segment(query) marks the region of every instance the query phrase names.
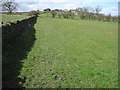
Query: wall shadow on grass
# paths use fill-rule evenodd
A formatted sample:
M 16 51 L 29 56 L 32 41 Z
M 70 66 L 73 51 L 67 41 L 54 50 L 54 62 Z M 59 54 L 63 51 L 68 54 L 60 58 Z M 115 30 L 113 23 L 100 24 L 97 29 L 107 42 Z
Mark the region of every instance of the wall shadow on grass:
M 11 41 L 6 48 L 3 48 L 2 57 L 3 61 L 2 62 L 2 87 L 5 88 L 22 88 L 22 85 L 19 84 L 19 81 L 21 81 L 18 77 L 18 76 L 20 73 L 20 71 L 22 67 L 22 60 L 26 58 L 27 57 L 27 53 L 31 51 L 31 49 L 33 46 L 36 39 L 35 36 L 35 32 L 36 30 L 34 29 L 34 25 L 36 22 L 37 18 L 34 20 L 33 20 L 29 26 L 26 26 L 26 28 L 22 33 L 21 35 L 16 37 L 15 40 Z

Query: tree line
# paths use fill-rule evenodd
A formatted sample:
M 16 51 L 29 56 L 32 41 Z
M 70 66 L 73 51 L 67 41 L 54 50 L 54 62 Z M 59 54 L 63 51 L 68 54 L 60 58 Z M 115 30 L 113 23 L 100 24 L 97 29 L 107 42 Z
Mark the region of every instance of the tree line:
M 98 6 L 94 8 L 90 7 L 86 7 L 80 8 L 82 7 L 77 8 L 74 10 L 66 10 L 68 9 L 62 10 L 62 11 L 57 9 L 49 11 L 49 13 L 50 11 L 52 16 L 54 19 L 57 14 L 58 14 L 58 17 L 61 18 L 62 17 L 66 19 L 74 19 L 75 15 L 78 15 L 79 16 L 81 20 L 86 20 L 87 19 L 92 20 L 105 21 L 109 21 L 114 22 L 118 21 L 118 16 L 112 16 L 111 14 L 105 15 L 100 13 L 102 10 L 102 8 Z M 59 12 L 61 13 L 57 13 L 58 12 Z
M 100 14 L 100 13 L 102 10 L 103 9 L 99 6 L 95 7 L 96 8 L 89 7 L 77 8 L 76 11 L 78 12 L 78 16 L 79 15 L 81 19 L 91 19 L 101 21 L 114 21 L 112 22 L 118 21 L 118 17 L 117 16 L 113 16 L 109 13 L 108 15 Z

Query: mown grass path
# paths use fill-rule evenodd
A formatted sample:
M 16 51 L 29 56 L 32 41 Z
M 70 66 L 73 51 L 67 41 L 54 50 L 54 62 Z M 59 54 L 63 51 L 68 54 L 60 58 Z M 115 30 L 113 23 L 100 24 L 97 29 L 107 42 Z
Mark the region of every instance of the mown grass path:
M 23 60 L 24 63 L 22 67 L 21 73 L 19 77 L 25 79 L 25 83 L 22 85 L 27 88 L 29 87 L 30 88 L 34 87 L 38 88 L 42 87 L 43 88 L 48 87 L 65 88 L 69 87 L 74 88 L 89 88 L 94 87 L 98 88 L 99 87 L 106 88 L 117 87 L 118 68 L 117 62 L 118 63 L 117 38 L 118 40 L 117 33 L 117 23 L 103 22 L 82 20 L 75 20 L 59 19 L 41 18 L 39 16 L 37 22 L 35 26 L 36 31 L 35 36 L 36 34 L 36 40 L 32 49 L 28 54 L 27 58 Z

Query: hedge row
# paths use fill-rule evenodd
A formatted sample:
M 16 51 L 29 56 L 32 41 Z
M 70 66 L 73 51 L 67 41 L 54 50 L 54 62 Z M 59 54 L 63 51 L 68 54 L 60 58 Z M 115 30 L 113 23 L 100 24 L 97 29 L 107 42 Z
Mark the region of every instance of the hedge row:
M 2 24 L 2 44 L 3 48 L 7 46 L 7 44 L 11 42 L 12 41 L 23 32 L 26 28 L 27 27 L 29 27 L 32 23 L 33 22 L 38 18 L 35 16 L 31 17 L 30 17 L 26 19 L 20 20 L 18 20 L 14 22 L 10 22 L 8 23 Z

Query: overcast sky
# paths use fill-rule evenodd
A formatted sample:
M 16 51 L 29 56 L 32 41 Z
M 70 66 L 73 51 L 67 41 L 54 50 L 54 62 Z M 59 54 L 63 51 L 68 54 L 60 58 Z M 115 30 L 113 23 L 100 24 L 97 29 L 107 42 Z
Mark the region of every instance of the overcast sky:
M 119 0 L 86 0 L 88 1 L 84 0 L 16 0 L 19 4 L 20 6 L 18 10 L 19 11 L 23 11 L 38 10 L 42 10 L 46 8 L 55 9 L 76 9 L 78 7 L 89 6 L 94 7 L 98 6 L 102 7 L 102 9 L 101 13 L 105 13 L 103 14 L 108 15 L 110 13 L 113 15 L 118 15 L 118 4 Z

